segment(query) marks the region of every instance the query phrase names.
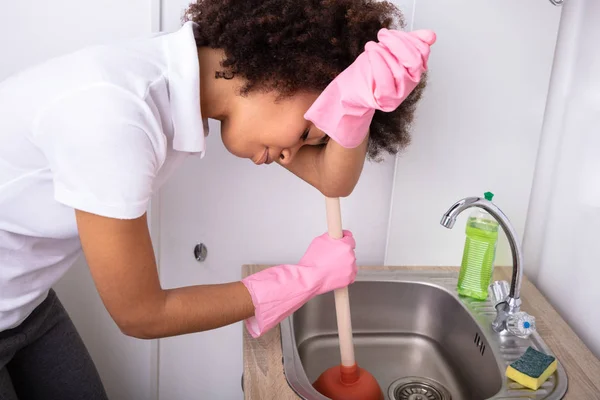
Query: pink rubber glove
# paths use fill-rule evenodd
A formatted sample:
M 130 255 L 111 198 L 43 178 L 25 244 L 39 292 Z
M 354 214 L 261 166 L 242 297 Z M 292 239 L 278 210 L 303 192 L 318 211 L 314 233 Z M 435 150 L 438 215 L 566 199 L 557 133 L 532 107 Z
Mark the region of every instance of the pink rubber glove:
M 357 271 L 354 252 L 355 241 L 350 231 L 344 231 L 344 237 L 338 240 L 330 238 L 328 234 L 321 235 L 313 240 L 298 265 L 279 265 L 248 276 L 241 281 L 249 291 L 255 308 L 255 316 L 246 320 L 245 324 L 250 334 L 255 338 L 260 336 L 271 329 L 298 309 L 314 296 L 347 286 L 354 282 Z
M 368 42 L 363 53 L 358 56 L 356 60 L 329 84 L 305 114 L 304 117 L 342 146 L 346 148 L 354 148 L 361 144 L 366 136 L 375 110 L 389 112 L 395 110 L 416 87 L 426 69 L 431 46 L 436 40 L 435 32 L 427 30 L 418 30 L 409 33 L 397 30 L 381 29 L 378 33 L 378 42 Z

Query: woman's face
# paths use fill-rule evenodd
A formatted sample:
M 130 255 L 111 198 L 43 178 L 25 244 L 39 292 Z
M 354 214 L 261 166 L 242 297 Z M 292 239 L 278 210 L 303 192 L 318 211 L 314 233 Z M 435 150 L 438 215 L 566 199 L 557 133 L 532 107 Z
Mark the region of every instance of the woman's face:
M 328 137 L 303 117 L 305 113 L 317 97 L 319 93 L 300 93 L 281 99 L 277 99 L 277 93 L 252 92 L 246 96 L 236 96 L 231 106 L 231 111 L 228 117 L 222 121 L 221 126 L 222 139 L 225 146 L 232 154 L 242 158 L 248 158 L 258 165 L 277 161 L 285 165 L 291 163 L 299 149 L 305 145 L 319 145 L 325 143 Z

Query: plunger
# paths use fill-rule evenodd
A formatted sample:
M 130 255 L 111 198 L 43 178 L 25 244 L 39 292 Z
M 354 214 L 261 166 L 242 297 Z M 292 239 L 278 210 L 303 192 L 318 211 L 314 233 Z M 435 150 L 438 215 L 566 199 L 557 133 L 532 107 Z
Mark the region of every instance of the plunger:
M 373 375 L 358 366 L 355 360 L 352 332 L 348 287 L 334 290 L 336 314 L 341 358 L 341 365 L 330 368 L 323 372 L 313 384 L 316 390 L 325 396 L 333 400 L 384 400 L 382 391 Z M 336 239 L 343 238 L 339 198 L 326 198 L 326 205 L 328 232 L 329 236 Z

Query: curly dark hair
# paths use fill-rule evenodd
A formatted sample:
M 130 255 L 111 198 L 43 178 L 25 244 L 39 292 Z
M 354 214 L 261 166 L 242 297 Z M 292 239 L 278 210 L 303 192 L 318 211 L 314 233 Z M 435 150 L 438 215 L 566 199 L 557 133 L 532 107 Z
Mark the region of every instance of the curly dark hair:
M 225 58 L 221 65 L 226 71 L 243 77 L 247 82 L 242 89 L 242 96 L 254 90 L 275 91 L 286 97 L 300 91 L 322 91 L 340 73 L 351 64 L 364 49 L 365 43 L 376 39 L 380 28 L 403 29 L 405 25 L 403 16 L 398 8 L 389 2 L 372 0 L 198 0 L 189 6 L 183 19 L 193 21 L 201 25 L 196 40 L 198 47 L 207 47 L 224 50 Z M 420 84 L 396 110 L 388 113 L 376 111 L 371 124 L 368 152 L 369 159 L 381 160 L 382 150 L 393 155 L 410 143 L 410 131 L 417 103 L 421 97 L 426 84 L 425 75 Z

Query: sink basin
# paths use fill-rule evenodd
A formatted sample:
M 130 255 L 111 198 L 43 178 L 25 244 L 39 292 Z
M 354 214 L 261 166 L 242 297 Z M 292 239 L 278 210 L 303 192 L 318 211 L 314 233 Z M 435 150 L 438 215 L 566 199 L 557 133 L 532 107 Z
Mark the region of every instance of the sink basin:
M 505 366 L 520 356 L 529 345 L 545 352 L 551 353 L 537 333 L 526 339 L 496 333 L 489 327 L 495 316 L 493 305 L 488 301 L 478 301 L 459 297 L 454 290 L 458 274 L 446 271 L 408 272 L 367 272 L 361 271 L 356 282 L 349 287 L 356 361 L 359 365 L 374 375 L 388 400 L 417 400 L 538 399 L 561 399 L 566 390 L 566 375 L 562 367 L 537 391 L 528 390 L 504 377 Z M 340 363 L 334 300 L 332 292 L 314 298 L 281 323 L 285 375 L 292 389 L 302 398 L 309 400 L 326 400 L 311 385 L 323 371 Z

